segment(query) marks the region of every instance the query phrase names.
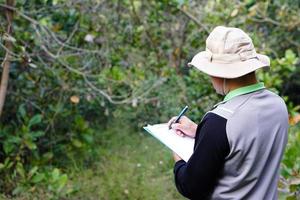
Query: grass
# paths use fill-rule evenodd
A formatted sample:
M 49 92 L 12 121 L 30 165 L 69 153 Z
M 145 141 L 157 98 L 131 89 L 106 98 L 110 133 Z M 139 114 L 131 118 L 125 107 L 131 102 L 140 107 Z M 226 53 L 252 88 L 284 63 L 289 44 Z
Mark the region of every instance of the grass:
M 117 200 L 121 199 L 136 200 L 146 200 L 169 199 L 176 200 L 185 199 L 177 191 L 174 184 L 173 169 L 174 162 L 172 158 L 172 153 L 163 145 L 143 130 L 142 129 L 134 130 L 127 125 L 120 125 L 112 126 L 108 129 L 102 130 L 99 128 L 97 140 L 98 146 L 96 149 L 97 153 L 92 165 L 85 167 L 80 165 L 75 167 L 69 166 L 67 171 L 69 178 L 68 188 L 75 188 L 73 193 L 64 198 L 59 199 L 66 200 L 68 199 L 73 200 Z M 46 189 L 38 190 L 26 193 L 13 199 L 17 200 L 50 199 Z M 287 194 L 279 193 L 279 199 L 286 199 Z M 77 160 L 82 160 L 82 157 L 78 157 Z M 0 199 L 6 199 L 1 195 Z M 288 159 L 294 160 L 293 157 Z
M 118 126 L 112 126 L 108 129 L 103 130 L 99 129 L 97 140 L 98 146 L 96 156 L 92 165 L 85 167 L 81 164 L 67 167 L 67 172 L 69 179 L 66 189 L 71 187 L 75 190 L 66 197 L 57 198 L 63 200 L 118 200 L 147 200 L 168 199 L 177 200 L 184 199 L 177 191 L 174 184 L 173 167 L 174 163 L 171 151 L 147 133 L 142 129 L 134 130 L 127 125 L 123 126 L 119 124 Z M 48 194 L 46 188 L 38 188 L 34 191 L 24 193 L 19 196 L 11 199 L 19 200 L 58 199 Z M 0 200 L 8 198 L 0 195 Z M 77 157 L 80 163 L 81 157 Z
M 79 173 L 72 175 L 72 184 L 79 190 L 70 197 L 72 199 L 122 199 L 148 200 L 157 199 L 184 199 L 178 193 L 175 187 L 173 177 L 173 168 L 174 162 L 170 151 L 151 136 L 141 129 L 140 131 L 133 131 L 128 128 L 115 127 L 107 131 L 100 131 L 99 136 L 100 145 L 99 146 L 99 153 L 100 157 L 90 169 L 83 170 Z

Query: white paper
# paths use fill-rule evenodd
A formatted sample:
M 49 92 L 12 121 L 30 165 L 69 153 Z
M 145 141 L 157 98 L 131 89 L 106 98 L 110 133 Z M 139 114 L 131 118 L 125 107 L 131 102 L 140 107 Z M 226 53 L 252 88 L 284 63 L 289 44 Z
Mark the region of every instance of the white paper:
M 152 135 L 159 140 L 173 151 L 179 155 L 183 160 L 187 162 L 193 153 L 194 143 L 194 139 L 187 136 L 183 137 L 180 136 L 176 134 L 174 130 L 169 130 L 168 125 L 166 124 L 158 124 L 154 125 L 149 125 L 143 128 Z

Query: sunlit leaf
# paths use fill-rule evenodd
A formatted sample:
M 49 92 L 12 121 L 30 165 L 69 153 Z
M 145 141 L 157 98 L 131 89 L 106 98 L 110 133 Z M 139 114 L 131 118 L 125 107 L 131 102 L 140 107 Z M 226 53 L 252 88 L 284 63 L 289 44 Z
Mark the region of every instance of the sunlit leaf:
M 78 96 L 74 95 L 70 97 L 70 101 L 75 104 L 78 104 L 80 100 L 80 98 Z
M 3 40 L 9 41 L 14 43 L 15 41 L 16 43 L 16 40 L 13 36 L 9 35 L 6 33 L 3 35 Z
M 35 69 L 36 67 L 37 69 L 37 65 L 33 63 L 29 63 L 29 65 L 30 67 Z

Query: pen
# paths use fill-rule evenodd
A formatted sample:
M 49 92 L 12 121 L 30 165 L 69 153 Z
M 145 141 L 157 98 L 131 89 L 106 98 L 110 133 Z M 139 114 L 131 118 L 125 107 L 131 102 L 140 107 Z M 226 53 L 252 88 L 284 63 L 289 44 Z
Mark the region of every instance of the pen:
M 187 107 L 186 105 L 177 117 L 176 120 L 170 123 L 169 128 L 170 129 L 171 129 L 171 125 L 174 123 L 178 123 L 180 119 L 184 114 L 187 110 L 188 109 L 188 105 Z

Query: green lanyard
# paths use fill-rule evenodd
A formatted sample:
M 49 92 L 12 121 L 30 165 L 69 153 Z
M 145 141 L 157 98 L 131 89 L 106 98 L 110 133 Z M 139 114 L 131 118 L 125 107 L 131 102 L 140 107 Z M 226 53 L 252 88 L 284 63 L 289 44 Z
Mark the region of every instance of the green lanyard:
M 259 83 L 254 84 L 239 88 L 236 89 L 231 91 L 227 94 L 222 102 L 224 103 L 224 102 L 228 101 L 237 96 L 241 95 L 246 94 L 260 90 L 265 88 L 265 87 L 263 82 L 259 82 Z

